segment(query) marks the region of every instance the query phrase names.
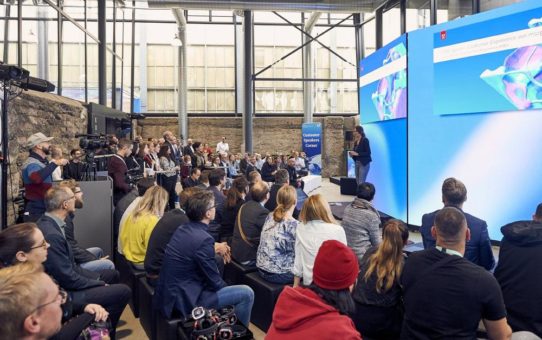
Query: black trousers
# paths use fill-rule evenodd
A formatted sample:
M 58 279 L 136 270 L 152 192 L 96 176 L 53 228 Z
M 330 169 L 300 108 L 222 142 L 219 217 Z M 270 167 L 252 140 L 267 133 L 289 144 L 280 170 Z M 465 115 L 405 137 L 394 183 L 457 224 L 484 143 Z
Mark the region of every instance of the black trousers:
M 115 270 L 105 270 L 100 272 L 100 280 L 102 280 L 108 284 L 107 286 L 96 287 L 84 290 L 86 301 L 88 303 L 98 304 L 108 311 L 113 330 L 111 334 L 114 339 L 115 330 L 121 315 L 131 297 L 132 293 L 130 288 L 123 284 L 118 284 L 119 280 L 119 273 Z
M 53 336 L 50 340 L 73 340 L 78 338 L 82 331 L 90 325 L 95 318 L 95 316 L 87 313 L 82 313 L 68 320 L 67 322 L 63 324 L 59 332 Z
M 176 187 L 177 180 L 177 176 L 172 176 L 168 177 L 163 175 L 161 175 L 158 182 L 160 186 L 161 186 L 168 192 L 169 196 L 169 201 L 168 205 L 169 209 L 174 209 L 175 207 L 175 203 L 177 199 L 177 194 L 175 189 Z

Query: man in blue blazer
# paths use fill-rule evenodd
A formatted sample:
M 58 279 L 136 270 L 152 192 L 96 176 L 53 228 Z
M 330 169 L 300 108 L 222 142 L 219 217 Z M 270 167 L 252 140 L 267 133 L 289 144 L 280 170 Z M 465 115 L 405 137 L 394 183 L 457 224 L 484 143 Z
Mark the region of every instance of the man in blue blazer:
M 162 267 L 153 299 L 154 306 L 166 317 L 170 317 L 174 314 L 179 313 L 185 317 L 190 315 L 193 308 L 200 306 L 207 308 L 219 308 L 229 305 L 233 305 L 238 319 L 247 327 L 249 323 L 251 311 L 254 299 L 254 294 L 251 288 L 245 285 L 227 286 L 221 277 L 215 259 L 214 239 L 208 232 L 210 222 L 214 219 L 216 206 L 213 193 L 209 191 L 200 191 L 193 194 L 185 205 L 186 214 L 190 221 L 176 230 L 165 250 Z
M 470 238 L 467 242 L 464 257 L 470 261 L 488 270 L 492 270 L 495 266 L 495 262 L 488 233 L 487 223 L 483 220 L 467 213 L 463 212 L 466 218 L 468 227 L 470 230 Z M 463 205 L 467 198 L 467 191 L 464 183 L 452 177 L 445 180 L 442 186 L 442 199 L 445 207 L 452 206 L 462 210 Z M 422 225 L 420 229 L 422 236 L 424 248 L 426 249 L 435 247 L 435 240 L 431 234 L 431 228 L 433 227 L 436 213 L 441 210 L 439 210 L 423 215 L 422 220 Z

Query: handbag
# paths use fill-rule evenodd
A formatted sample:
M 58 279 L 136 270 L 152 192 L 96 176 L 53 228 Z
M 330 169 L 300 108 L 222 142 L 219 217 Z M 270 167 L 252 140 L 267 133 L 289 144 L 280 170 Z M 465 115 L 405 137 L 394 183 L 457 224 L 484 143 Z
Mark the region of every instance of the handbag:
M 88 327 L 84 329 L 78 337 L 77 340 L 110 340 L 110 334 L 111 324 L 109 320 L 105 321 L 93 321 Z
M 241 213 L 244 206 L 245 205 L 242 205 L 239 210 L 237 217 L 237 222 L 239 229 L 241 237 L 245 243 L 247 243 L 250 247 L 255 248 L 255 246 L 246 236 L 243 229 L 241 222 Z

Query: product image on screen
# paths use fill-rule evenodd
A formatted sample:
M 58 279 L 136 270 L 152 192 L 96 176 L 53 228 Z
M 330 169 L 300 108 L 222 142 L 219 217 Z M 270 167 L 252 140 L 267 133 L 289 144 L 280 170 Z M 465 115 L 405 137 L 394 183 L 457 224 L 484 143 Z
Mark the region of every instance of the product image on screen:
M 534 9 L 456 29 L 442 30 L 434 35 L 435 103 L 435 114 L 439 115 L 538 109 L 542 108 L 542 9 Z
M 407 51 L 406 34 L 382 48 L 360 62 L 360 102 L 361 118 L 363 123 L 403 118 L 407 116 L 407 74 L 406 65 Z

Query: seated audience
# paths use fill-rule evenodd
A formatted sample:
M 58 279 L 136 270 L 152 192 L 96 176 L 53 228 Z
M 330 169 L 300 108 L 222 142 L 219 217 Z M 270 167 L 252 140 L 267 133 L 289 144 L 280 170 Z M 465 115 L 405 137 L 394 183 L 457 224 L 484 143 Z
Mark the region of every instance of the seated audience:
M 295 168 L 297 173 L 301 176 L 306 176 L 308 175 L 307 166 L 306 166 L 304 158 L 300 157 L 299 152 L 295 151 L 293 154 L 293 155 L 295 159 Z
M 224 169 L 218 168 L 212 170 L 209 176 L 209 186 L 208 190 L 212 192 L 214 196 L 215 205 L 215 217 L 209 225 L 209 232 L 217 242 L 219 239 L 219 235 L 221 227 L 222 217 L 223 212 L 224 208 L 224 203 L 226 198 L 222 191 L 225 185 L 226 177 Z
M 383 241 L 379 246 L 375 246 L 367 250 L 360 263 L 360 271 L 356 286 L 353 292 L 353 298 L 356 304 L 356 312 L 351 316 L 358 331 L 365 336 L 377 339 L 399 339 L 403 320 L 403 308 L 401 287 L 399 283 L 404 263 L 403 247 L 407 243 L 409 234 L 408 229 L 402 221 L 396 220 L 390 220 L 383 226 Z
M 239 175 L 238 173 L 238 169 L 236 160 L 236 156 L 234 154 L 230 154 L 228 157 L 227 168 L 228 177 L 231 178 L 235 178 Z
M 63 167 L 63 177 L 66 179 L 73 179 L 77 181 L 82 180 L 85 175 L 85 164 L 81 163 L 81 159 L 83 154 L 81 149 L 72 149 L 70 152 L 71 159 L 68 164 Z
M 249 173 L 247 177 L 249 184 L 249 193 L 247 194 L 246 201 L 248 201 L 252 200 L 251 192 L 254 185 L 255 184 L 262 181 L 262 179 L 260 173 L 256 171 L 253 171 Z
M 261 171 L 262 167 L 265 162 L 264 158 L 263 160 L 261 154 L 255 153 L 255 158 L 256 160 L 255 165 L 258 171 Z
M 288 172 L 290 185 L 294 186 L 295 188 L 299 188 L 303 189 L 304 187 L 304 183 L 300 178 L 300 177 L 295 168 L 295 158 L 291 156 L 288 160 L 286 169 Z
M 82 299 L 83 303 L 93 303 L 103 306 L 109 313 L 113 329 L 113 336 L 119 319 L 131 295 L 130 289 L 126 286 L 118 283 L 119 279 L 119 272 L 112 270 L 104 270 L 98 273 L 89 271 L 82 268 L 75 263 L 71 249 L 64 235 L 65 220 L 69 213 L 75 211 L 75 196 L 68 188 L 54 187 L 47 191 L 45 198 L 46 212 L 36 223 L 43 234 L 46 243 L 51 244 L 44 265 L 46 271 L 62 288 L 70 293 L 72 297 Z
M 314 281 L 309 287 L 285 287 L 279 297 L 273 313 L 273 321 L 266 336 L 266 340 L 333 339 L 361 339 L 360 335 L 356 330 L 352 321 L 347 315 L 355 310 L 351 294 L 359 271 L 357 258 L 350 248 L 340 242 L 334 240 L 330 240 L 323 243 L 319 249 L 314 264 Z
M 294 275 L 294 286 L 298 286 L 301 282 L 306 286 L 312 284 L 314 260 L 319 249 L 323 242 L 329 240 L 337 240 L 347 245 L 344 229 L 334 220 L 328 203 L 321 194 L 311 196 L 305 200 L 300 215 L 300 223 L 297 228 L 296 232 L 295 253 L 294 267 L 292 271 Z
M 256 158 L 254 154 L 253 153 L 248 159 L 247 165 L 245 170 L 245 174 L 247 177 L 248 178 L 250 174 L 254 171 L 259 172 L 256 166 Z M 250 179 L 249 180 L 250 182 Z
M 58 145 L 51 145 L 50 147 L 51 157 L 52 161 L 61 161 L 63 158 L 63 153 L 62 148 Z M 59 166 L 52 172 L 51 176 L 53 181 L 62 181 L 63 179 L 63 167 L 65 166 Z
M 235 260 L 240 263 L 247 266 L 255 266 L 257 250 L 259 245 L 261 231 L 269 212 L 264 206 L 269 197 L 269 189 L 266 183 L 260 181 L 253 185 L 251 192 L 252 200 L 248 201 L 240 207 L 235 223 L 232 244 L 232 255 Z
M 293 187 L 285 185 L 279 190 L 277 196 L 278 205 L 273 212 L 269 214 L 262 229 L 259 246 L 257 252 L 257 260 L 256 264 L 258 268 L 260 276 L 269 282 L 281 284 L 288 284 L 292 283 L 294 278 L 292 271 L 294 260 L 295 233 L 299 222 L 292 217 L 296 205 L 297 197 L 296 191 Z
M 185 189 L 198 186 L 200 183 L 199 179 L 200 179 L 201 174 L 201 170 L 200 169 L 195 167 L 196 168 L 192 168 L 190 172 L 190 176 L 186 178 L 183 182 L 183 189 Z
M 156 185 L 154 179 L 150 178 L 142 178 L 137 182 L 136 187 L 119 201 L 115 207 L 113 216 L 114 230 L 114 244 L 120 254 L 123 254 L 121 241 L 119 236 L 121 232 L 121 226 L 123 226 L 126 219 L 132 213 L 147 190 L 148 189 Z
M 227 287 L 221 277 L 216 265 L 215 258 L 214 241 L 207 231 L 209 222 L 214 219 L 215 205 L 213 194 L 208 191 L 198 191 L 192 195 L 186 204 L 186 214 L 190 221 L 175 231 L 164 253 L 163 264 L 153 299 L 154 306 L 166 317 L 170 317 L 174 314 L 179 313 L 184 317 L 191 315 L 192 309 L 197 306 L 202 306 L 206 308 L 218 308 L 233 304 L 238 318 L 244 325 L 248 325 L 254 298 L 254 294 L 251 288 L 243 285 Z
M 379 245 L 381 241 L 380 220 L 380 216 L 378 212 L 371 203 L 375 195 L 375 186 L 367 181 L 358 185 L 357 190 L 357 196 L 352 203 L 346 206 L 341 224 L 345 231 L 347 239 L 348 246 L 352 248 L 358 258 L 358 261 L 361 265 L 361 260 L 368 248 Z
M 405 313 L 401 339 L 476 339 L 476 332 L 481 319 L 483 323 L 490 339 L 507 339 L 512 335 L 506 319 L 506 311 L 499 284 L 491 274 L 482 268 L 463 258 L 470 233 L 465 216 L 458 208 L 448 206 L 437 212 L 431 232 L 436 241 L 436 246 L 410 255 L 404 267 L 400 282 L 403 288 Z
M 163 173 L 160 173 L 158 177 L 158 184 L 164 188 L 168 194 L 169 199 L 168 203 L 169 209 L 174 209 L 177 198 L 176 188 L 177 178 L 177 171 L 180 168 L 176 165 L 174 157 L 171 153 L 171 147 L 166 144 L 162 146 L 158 155 L 160 158 L 160 165 L 162 169 Z
M 34 223 L 24 223 L 11 226 L 0 232 L 0 268 L 13 266 L 16 267 L 23 267 L 29 264 L 42 272 L 43 268 L 42 263 L 47 259 L 47 250 L 50 245 L 46 242 L 42 233 Z M 60 340 L 77 338 L 80 334 L 93 320 L 100 321 L 104 321 L 108 318 L 108 313 L 102 306 L 95 304 L 86 304 L 78 300 L 68 299 L 62 302 L 63 311 L 62 320 L 62 327 L 51 339 L 58 339 Z
M 203 189 L 207 189 L 209 186 L 209 179 L 210 171 L 208 170 L 204 170 L 203 172 L 202 170 L 199 180 L 199 185 L 198 183 L 197 187 Z
M 272 157 L 267 157 L 266 162 L 262 165 L 261 172 L 261 176 L 264 181 L 269 182 L 274 182 L 275 180 L 275 175 L 277 171 L 277 167 L 275 163 L 274 162 Z
M 472 215 L 463 212 L 463 205 L 467 198 L 467 190 L 464 184 L 460 181 L 454 178 L 448 178 L 443 182 L 442 189 L 442 200 L 445 207 L 451 206 L 457 208 L 464 213 L 470 233 L 470 239 L 467 240 L 464 258 L 488 270 L 494 269 L 495 261 L 492 250 L 486 222 Z M 434 247 L 436 242 L 431 231 L 438 210 L 422 216 L 422 224 L 420 230 L 422 237 L 425 250 Z
M 6 268 L 0 270 L 0 307 L 0 333 L 4 339 L 47 339 L 51 338 L 60 331 L 63 311 L 61 305 L 65 300 L 65 293 L 60 291 L 58 287 L 48 275 L 44 273 L 41 265 L 25 264 Z
M 277 206 L 277 196 L 279 189 L 285 185 L 289 184 L 288 172 L 284 168 L 276 171 L 273 185 L 270 188 L 270 196 L 269 200 L 265 203 L 265 208 L 269 210 L 269 211 L 273 211 Z M 294 211 L 294 217 L 298 217 L 299 210 L 298 212 L 296 208 Z
M 226 197 L 222 219 L 220 233 L 220 242 L 226 242 L 231 245 L 237 215 L 241 206 L 245 203 L 245 199 L 248 192 L 248 182 L 244 176 L 242 176 L 235 179 L 232 186 L 229 190 Z
M 167 204 L 168 196 L 167 192 L 161 186 L 155 186 L 147 190 L 135 209 L 127 218 L 122 226 L 120 237 L 122 245 L 122 250 L 126 260 L 130 261 L 135 268 L 140 270 L 144 270 L 144 261 L 150 236 L 159 219 L 163 214 Z
M 98 247 L 93 247 L 86 249 L 81 247 L 75 238 L 74 213 L 69 213 L 65 221 L 66 225 L 64 231 L 67 240 L 71 247 L 74 256 L 75 262 L 83 268 L 89 270 L 99 272 L 106 269 L 115 269 L 113 262 L 105 257 L 102 249 Z M 59 185 L 61 187 L 66 187 L 70 189 L 75 196 L 75 209 L 79 209 L 83 208 L 84 201 L 83 200 L 83 192 L 79 185 L 74 179 L 62 181 Z
M 537 208 L 532 221 L 519 221 L 503 226 L 501 230 L 503 237 L 500 248 L 498 265 L 495 270 L 495 276 L 501 287 L 506 308 L 508 321 L 513 331 L 530 331 L 542 338 L 542 292 L 539 285 L 542 280 L 542 268 L 539 261 L 542 257 L 542 202 Z

